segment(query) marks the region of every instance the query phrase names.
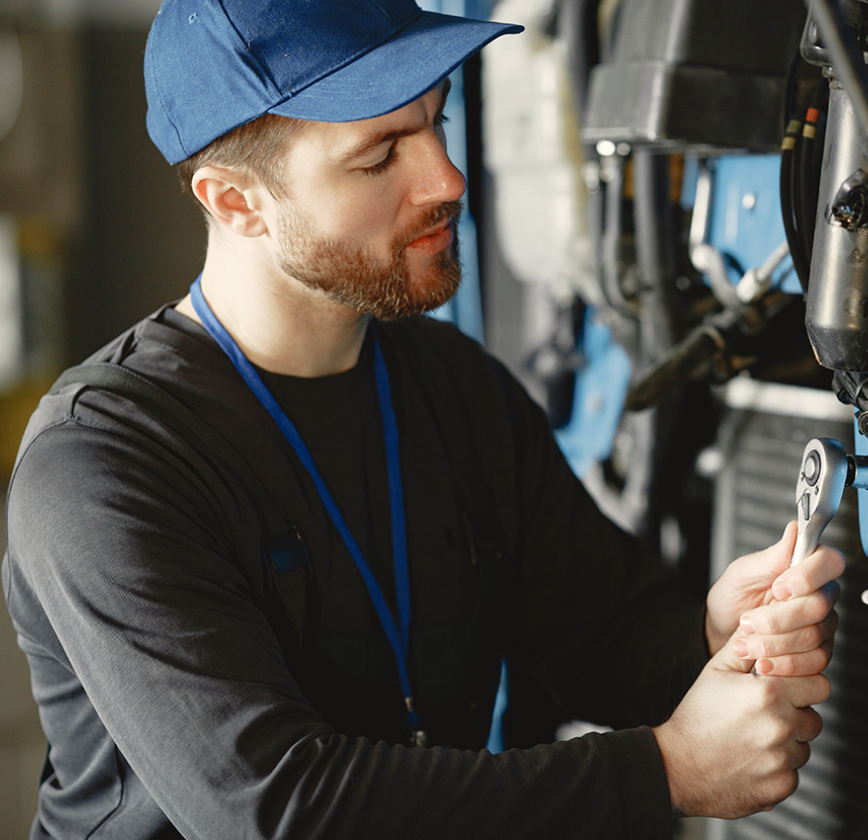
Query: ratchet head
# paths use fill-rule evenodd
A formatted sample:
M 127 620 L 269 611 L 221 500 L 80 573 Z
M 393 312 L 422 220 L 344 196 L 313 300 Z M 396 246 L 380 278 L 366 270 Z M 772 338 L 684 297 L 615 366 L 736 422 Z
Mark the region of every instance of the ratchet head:
M 846 482 L 848 471 L 847 455 L 841 443 L 831 438 L 815 438 L 808 442 L 804 452 L 796 489 L 798 536 L 791 565 L 800 563 L 817 548 L 822 532 L 838 509 Z

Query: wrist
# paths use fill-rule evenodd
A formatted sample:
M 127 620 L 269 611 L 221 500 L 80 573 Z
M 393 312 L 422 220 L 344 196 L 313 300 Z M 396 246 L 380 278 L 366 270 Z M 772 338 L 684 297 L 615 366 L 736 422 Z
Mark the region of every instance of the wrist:
M 683 765 L 684 745 L 676 727 L 667 722 L 659 726 L 652 728 L 663 763 L 670 794 L 670 802 L 673 812 L 685 816 L 693 815 L 683 781 L 689 776 Z

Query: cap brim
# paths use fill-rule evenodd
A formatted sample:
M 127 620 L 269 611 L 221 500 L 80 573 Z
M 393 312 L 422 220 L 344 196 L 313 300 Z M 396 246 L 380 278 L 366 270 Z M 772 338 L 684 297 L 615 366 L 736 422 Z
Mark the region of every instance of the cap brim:
M 394 111 L 415 100 L 431 89 L 471 56 L 500 35 L 520 33 L 524 27 L 512 24 L 473 20 L 430 12 L 426 12 L 386 42 L 271 108 L 269 113 L 300 119 L 327 122 L 346 122 L 372 118 Z

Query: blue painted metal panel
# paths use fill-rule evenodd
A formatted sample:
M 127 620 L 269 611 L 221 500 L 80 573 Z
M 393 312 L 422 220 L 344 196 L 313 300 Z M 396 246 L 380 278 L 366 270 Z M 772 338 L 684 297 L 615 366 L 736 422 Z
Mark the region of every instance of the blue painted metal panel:
M 740 271 L 733 267 L 729 277 L 737 283 L 744 271 L 760 266 L 785 239 L 780 200 L 780 155 L 736 155 L 717 158 L 710 162 L 714 178 L 710 226 L 708 242 L 733 261 Z M 787 259 L 773 275 L 787 293 L 801 294 L 801 288 L 793 270 L 791 260 Z
M 868 490 L 858 489 L 858 518 L 863 552 L 868 556 Z M 858 428 L 858 424 L 854 416 L 854 450 L 856 455 L 868 456 L 868 438 L 861 434 Z
M 594 462 L 605 460 L 611 454 L 614 438 L 620 419 L 632 369 L 630 360 L 626 352 L 612 337 L 610 329 L 600 321 L 594 310 L 588 309 L 580 346 L 586 363 L 577 374 L 571 417 L 567 425 L 556 432 L 556 438 L 572 469 L 579 477 L 583 477 Z

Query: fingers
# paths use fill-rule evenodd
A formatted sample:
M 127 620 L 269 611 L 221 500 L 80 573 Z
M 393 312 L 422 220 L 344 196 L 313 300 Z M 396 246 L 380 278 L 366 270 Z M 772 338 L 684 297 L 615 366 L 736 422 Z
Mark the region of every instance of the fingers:
M 739 631 L 736 631 L 732 638 L 720 648 L 708 664 L 718 670 L 726 670 L 738 672 L 746 674 L 750 672 L 754 665 L 754 660 L 740 654 L 741 647 L 739 645 Z
M 806 764 L 810 754 L 809 742 L 815 740 L 823 732 L 823 721 L 820 715 L 812 707 L 800 710 L 800 724 L 799 731 L 796 735 L 796 743 L 805 748 L 793 750 L 798 754 L 797 759 L 798 763 L 792 767 L 797 770 Z
M 758 677 L 748 673 L 735 673 L 729 666 L 728 644 L 708 664 L 668 721 L 654 729 L 666 772 L 673 804 L 686 814 L 731 818 L 770 808 L 791 794 L 798 784 L 798 770 L 808 761 L 811 752 L 809 744 L 822 732 L 822 719 L 811 706 L 826 699 L 829 693 L 829 682 L 822 675 L 788 678 Z
M 733 584 L 745 590 L 755 589 L 764 591 L 769 588 L 773 581 L 784 573 L 789 567 L 797 536 L 797 524 L 792 520 L 787 525 L 780 540 L 770 547 L 739 558 L 728 566 L 726 573 L 734 577 Z
M 774 683 L 778 685 L 764 687 L 771 692 L 781 691 L 785 692 L 787 699 L 792 706 L 799 711 L 799 720 L 798 729 L 794 734 L 798 741 L 810 741 L 817 737 L 822 729 L 822 722 L 818 713 L 809 707 L 821 704 L 827 700 L 831 692 L 830 682 L 823 674 L 817 674 L 812 676 L 788 678 L 754 678 L 761 684 Z
M 738 558 L 728 566 L 721 577 L 710 589 L 707 600 L 706 636 L 710 652 L 714 654 L 725 644 L 738 625 L 739 619 L 746 611 L 772 601 L 771 586 L 789 567 L 797 534 L 795 523 L 790 522 L 778 543 L 764 550 Z
M 829 546 L 822 545 L 802 563 L 788 569 L 778 576 L 771 587 L 772 595 L 778 600 L 783 601 L 807 595 L 839 577 L 845 570 L 845 560 L 841 552 Z
M 845 563 L 842 553 L 827 546 L 822 546 L 799 566 L 789 569 L 777 578 L 771 588 L 774 600 L 746 611 L 741 617 L 739 626 L 741 633 L 736 635 L 733 645 L 735 655 L 744 661 L 756 661 L 756 672 L 761 675 L 799 676 L 819 673 L 829 664 L 833 649 L 833 640 L 838 621 L 834 606 L 840 596 L 840 588 L 835 579 L 844 571 Z
M 830 613 L 840 597 L 840 587 L 836 581 L 832 581 L 805 595 L 784 600 L 774 600 L 767 604 L 748 611 L 742 615 L 739 625 L 743 634 L 778 635 L 823 622 Z
M 733 648 L 734 654 L 744 661 L 756 661 L 756 672 L 764 675 L 787 676 L 799 676 L 815 674 L 825 669 L 831 660 L 834 646 L 834 635 L 839 621 L 837 613 L 833 610 L 820 623 L 803 627 L 791 632 L 777 635 L 767 635 L 753 634 L 734 637 Z
M 845 562 L 842 553 L 828 546 L 821 546 L 802 563 L 795 567 L 789 567 L 796 532 L 795 523 L 789 523 L 780 542 L 765 550 L 743 557 L 733 563 L 711 589 L 706 602 L 706 637 L 710 653 L 714 654 L 727 644 L 737 626 L 744 639 L 734 656 L 744 661 L 780 658 L 778 663 L 765 662 L 758 672 L 782 675 L 801 675 L 821 670 L 828 662 L 833 648 L 823 643 L 834 633 L 834 625 L 826 621 L 841 593 L 835 579 L 844 572 Z M 806 633 L 800 631 L 818 624 L 818 630 Z
M 755 667 L 756 672 L 762 676 L 779 676 L 786 677 L 810 675 L 822 672 L 828 665 L 831 658 L 831 641 L 818 648 L 801 654 L 790 654 L 772 658 L 764 658 L 756 660 Z

